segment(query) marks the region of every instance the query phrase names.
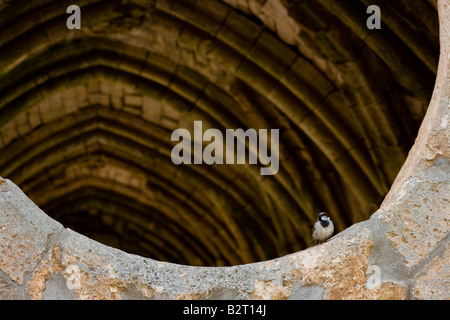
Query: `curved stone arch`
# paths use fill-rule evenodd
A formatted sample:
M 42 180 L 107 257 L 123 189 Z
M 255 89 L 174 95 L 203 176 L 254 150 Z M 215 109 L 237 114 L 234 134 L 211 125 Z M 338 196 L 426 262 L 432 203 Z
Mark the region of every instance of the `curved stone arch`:
M 361 203 L 372 201 L 384 192 L 387 188 L 380 183 L 371 159 L 358 145 L 349 131 L 336 120 L 336 116 L 329 112 L 329 108 L 320 107 L 329 100 L 320 102 L 322 98 L 308 92 L 308 88 L 298 81 L 292 83 L 293 77 L 301 77 L 298 69 L 291 76 L 291 68 L 299 64 L 299 60 L 281 42 L 275 47 L 280 51 L 268 50 L 271 46 L 265 42 L 276 40 L 258 26 L 252 26 L 255 30 L 250 41 L 242 47 L 243 42 L 236 39 L 237 30 L 232 30 L 232 38 L 222 38 L 219 31 L 223 29 L 218 25 L 217 36 L 213 40 L 219 43 L 213 48 L 221 48 L 224 42 L 239 54 L 231 66 L 226 62 L 222 62 L 223 66 L 231 71 L 261 94 L 266 96 L 272 103 L 292 120 L 321 150 L 331 162 L 344 181 L 349 185 L 356 186 L 360 192 L 354 193 Z M 163 7 L 159 10 L 170 16 L 162 16 L 169 19 L 168 23 L 175 23 L 174 19 L 178 19 L 211 36 L 211 32 L 204 32 L 205 25 L 192 20 L 192 16 L 185 13 L 177 15 L 177 10 Z M 50 34 L 54 44 L 67 38 L 67 33 L 59 28 L 54 30 L 58 18 L 45 21 L 43 27 L 51 29 L 43 33 Z M 178 38 L 186 34 L 188 47 L 205 40 L 200 37 L 198 32 L 185 32 L 179 36 L 173 33 L 167 33 Z M 23 59 L 24 55 L 31 55 L 34 48 L 40 48 L 39 44 L 34 47 L 24 48 L 15 55 L 17 61 Z M 220 61 L 229 56 L 228 51 L 220 51 L 216 53 L 211 48 L 214 54 L 210 57 Z M 277 57 L 280 52 L 291 58 L 282 67 L 273 67 L 280 65 L 280 61 L 286 61 L 285 56 Z M 102 2 L 102 13 L 111 9 L 111 5 Z M 96 18 L 95 14 L 88 14 L 86 25 Z M 182 56 L 180 49 L 171 47 L 175 56 Z M 152 44 L 152 39 L 146 39 L 145 35 L 140 39 Z M 126 35 L 122 35 L 122 42 L 130 41 Z M 5 61 L 5 64 L 15 65 L 15 62 Z M 304 110 L 299 114 L 300 106 L 304 106 Z M 29 36 L 33 41 L 37 41 L 34 36 Z M 264 49 L 275 56 L 264 53 Z M 303 59 L 299 65 L 308 62 Z M 10 55 L 10 60 L 14 60 L 14 55 Z M 183 21 L 189 16 L 191 20 Z M 288 80 L 284 80 L 285 76 L 289 76 Z M 21 43 L 27 40 L 21 38 Z M 122 67 L 119 63 L 118 70 Z M 164 39 L 170 44 L 170 40 Z M 128 49 L 122 49 L 124 53 Z M 347 174 L 350 170 L 353 174 Z
M 0 236 L 3 251 L 9 254 L 0 257 L 2 298 L 43 298 L 72 297 L 85 298 L 262 298 L 307 298 L 312 296 L 329 299 L 348 298 L 448 298 L 449 288 L 440 280 L 448 276 L 449 247 L 448 243 L 450 203 L 448 197 L 450 191 L 449 134 L 449 107 L 450 49 L 448 41 L 450 8 L 441 0 L 439 7 L 441 26 L 441 54 L 434 93 L 414 146 L 381 207 L 369 220 L 357 224 L 340 233 L 325 244 L 269 261 L 221 268 L 201 268 L 161 262 L 129 254 L 100 244 L 63 227 L 41 211 L 9 180 L 0 180 L 1 211 Z M 79 287 L 72 289 L 57 286 L 60 281 L 66 281 L 67 269 L 74 264 L 81 270 Z M 367 288 L 372 264 L 380 268 L 381 283 L 379 287 Z

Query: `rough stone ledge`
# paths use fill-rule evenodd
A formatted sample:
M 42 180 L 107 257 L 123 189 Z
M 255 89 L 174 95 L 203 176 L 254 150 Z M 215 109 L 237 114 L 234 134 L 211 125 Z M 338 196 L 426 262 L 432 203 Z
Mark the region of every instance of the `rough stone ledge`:
M 450 162 L 447 157 L 439 157 L 424 170 L 409 175 L 395 192 L 369 220 L 352 226 L 334 237 L 327 243 L 269 261 L 229 267 L 194 267 L 156 261 L 127 253 L 101 244 L 64 227 L 41 211 L 14 183 L 0 178 L 0 298 L 5 299 L 248 299 L 450 299 L 448 243 L 450 226 L 448 214 L 450 210 Z
M 389 219 L 402 212 L 376 213 L 369 220 L 350 227 L 324 244 L 269 261 L 229 267 L 194 267 L 156 261 L 127 253 L 101 244 L 64 227 L 49 217 L 36 206 L 11 181 L 2 179 L 0 183 L 0 235 L 1 239 L 0 278 L 0 298 L 5 299 L 396 299 L 419 298 L 449 298 L 448 282 L 437 280 L 448 278 L 448 245 L 442 245 L 443 241 L 448 241 L 448 236 L 432 242 L 439 244 L 427 253 L 433 255 L 429 259 L 421 257 L 426 253 L 413 241 L 404 243 L 393 235 L 398 228 L 398 224 L 392 224 Z M 426 184 L 436 185 L 449 182 L 414 179 L 417 189 Z M 403 254 L 406 244 L 410 246 L 407 256 Z M 379 285 L 373 282 L 379 277 Z M 423 261 L 423 266 L 414 268 Z M 372 289 L 369 284 L 376 284 Z M 430 206 L 434 203 L 430 198 Z

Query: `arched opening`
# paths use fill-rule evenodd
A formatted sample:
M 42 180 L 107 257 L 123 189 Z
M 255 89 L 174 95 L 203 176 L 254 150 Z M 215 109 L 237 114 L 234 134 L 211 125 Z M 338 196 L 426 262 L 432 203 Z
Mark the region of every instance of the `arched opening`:
M 194 265 L 233 265 L 275 258 L 307 247 L 317 212 L 325 210 L 330 213 L 338 231 L 367 218 L 378 208 L 405 160 L 427 108 L 436 77 L 439 48 L 437 9 L 434 1 L 382 1 L 382 29 L 369 31 L 366 26 L 368 0 L 360 0 L 346 6 L 335 0 L 306 1 L 288 3 L 281 1 L 194 1 L 80 1 L 82 30 L 67 30 L 66 4 L 48 0 L 30 2 L 20 0 L 0 7 L 0 26 L 3 31 L 0 43 L 0 176 L 11 179 L 43 210 L 66 226 L 103 243 L 158 260 Z M 195 120 L 202 121 L 204 129 L 280 129 L 279 172 L 271 176 L 260 176 L 260 165 L 174 165 L 170 156 L 174 143 L 170 135 L 176 128 L 185 128 L 192 132 Z

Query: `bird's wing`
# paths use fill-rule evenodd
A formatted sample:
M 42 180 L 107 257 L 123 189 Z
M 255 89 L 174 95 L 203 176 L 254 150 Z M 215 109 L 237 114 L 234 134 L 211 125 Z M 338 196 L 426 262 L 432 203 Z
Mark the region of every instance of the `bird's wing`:
M 315 222 L 312 228 L 311 239 L 312 237 L 312 239 L 310 243 L 311 245 L 314 241 L 315 243 L 315 240 L 313 236 L 316 230 L 316 224 Z

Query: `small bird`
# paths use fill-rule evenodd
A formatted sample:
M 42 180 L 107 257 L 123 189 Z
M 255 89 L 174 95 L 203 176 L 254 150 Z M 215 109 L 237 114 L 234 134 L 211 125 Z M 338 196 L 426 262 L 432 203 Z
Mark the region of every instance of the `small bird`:
M 318 220 L 315 222 L 312 235 L 312 239 L 311 243 L 315 241 L 315 244 L 324 242 L 329 238 L 330 238 L 334 231 L 334 227 L 333 223 L 330 218 L 326 212 L 320 212 L 318 215 Z

